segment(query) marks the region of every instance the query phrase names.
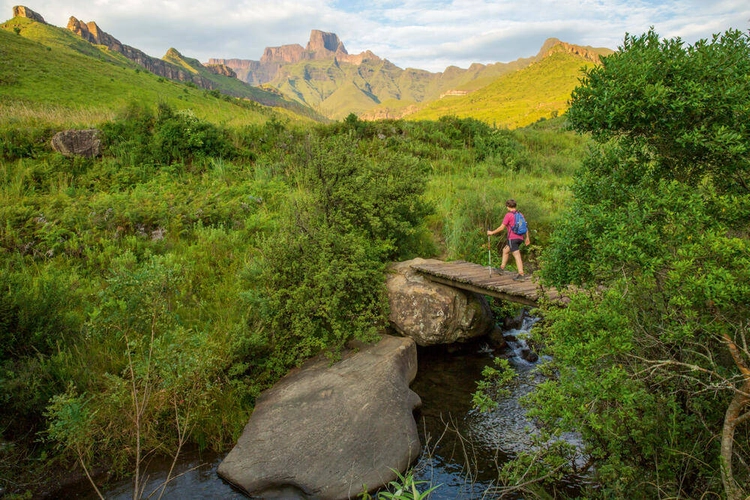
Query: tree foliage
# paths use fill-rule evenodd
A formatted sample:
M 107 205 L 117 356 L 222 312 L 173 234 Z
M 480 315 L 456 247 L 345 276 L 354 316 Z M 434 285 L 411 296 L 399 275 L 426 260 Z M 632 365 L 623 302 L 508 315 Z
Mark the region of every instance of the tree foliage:
M 558 287 L 577 285 L 567 308 L 546 307 L 546 326 L 539 335 L 556 361 L 548 368 L 552 378 L 530 396 L 531 412 L 553 433 L 577 429 L 585 439 L 584 454 L 598 488 L 590 494 L 623 497 L 675 496 L 697 498 L 723 489 L 728 498 L 740 498 L 750 477 L 745 464 L 750 456 L 750 351 L 747 344 L 750 315 L 750 130 L 750 40 L 737 30 L 686 47 L 679 39 L 663 41 L 652 31 L 640 36 L 627 36 L 621 50 L 587 72 L 573 96 L 569 119 L 577 131 L 591 133 L 597 143 L 573 183 L 574 198 L 544 253 L 543 280 Z
M 311 136 L 295 151 L 298 157 L 291 178 L 296 188 L 291 195 L 277 232 L 269 237 L 262 248 L 264 259 L 257 277 L 261 289 L 262 315 L 258 320 L 267 327 L 276 350 L 287 363 L 297 362 L 326 348 L 338 349 L 349 339 L 373 340 L 388 316 L 384 274 L 386 262 L 418 250 L 421 222 L 430 209 L 420 198 L 425 186 L 424 172 L 417 161 L 405 155 L 386 151 L 367 152 L 364 145 L 350 135 L 319 139 Z

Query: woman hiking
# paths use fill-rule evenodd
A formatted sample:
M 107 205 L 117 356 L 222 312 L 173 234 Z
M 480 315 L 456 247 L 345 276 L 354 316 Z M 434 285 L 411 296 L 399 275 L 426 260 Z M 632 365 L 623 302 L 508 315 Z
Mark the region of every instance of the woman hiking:
M 488 237 L 502 232 L 507 227 L 507 242 L 503 248 L 501 265 L 500 269 L 504 271 L 511 252 L 514 257 L 518 273 L 513 279 L 516 280 L 521 280 L 525 278 L 520 248 L 522 241 L 526 246 L 530 245 L 529 233 L 527 227 L 525 219 L 521 213 L 517 211 L 517 205 L 515 199 L 508 199 L 505 204 L 508 212 L 503 219 L 502 224 L 494 230 L 487 230 Z

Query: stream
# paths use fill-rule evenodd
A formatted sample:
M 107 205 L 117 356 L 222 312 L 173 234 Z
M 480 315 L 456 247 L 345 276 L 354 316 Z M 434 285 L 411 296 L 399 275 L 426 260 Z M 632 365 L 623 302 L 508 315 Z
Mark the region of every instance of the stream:
M 536 426 L 527 416 L 519 400 L 545 378 L 535 370 L 543 360 L 528 362 L 521 353 L 528 348 L 523 338 L 530 331 L 537 319 L 525 316 L 521 328 L 504 332 L 507 345 L 501 348 L 491 348 L 484 339 L 447 348 L 443 347 L 419 348 L 419 373 L 411 387 L 422 398 L 423 408 L 416 414 L 423 446 L 423 454 L 415 466 L 415 479 L 439 486 L 429 497 L 434 500 L 484 499 L 497 497 L 492 492 L 497 485 L 497 468 L 519 452 L 532 448 L 531 436 L 536 432 Z M 482 412 L 472 407 L 472 396 L 484 367 L 492 364 L 494 357 L 506 357 L 518 375 L 509 388 L 511 395 L 499 401 L 497 408 L 489 412 Z M 557 485 L 573 496 L 580 490 L 580 479 L 572 478 L 569 483 Z M 567 442 L 580 445 L 577 435 L 562 436 Z
M 496 485 L 497 467 L 515 453 L 530 446 L 530 438 L 534 425 L 526 417 L 518 399 L 530 391 L 537 381 L 536 364 L 522 359 L 521 352 L 526 346 L 522 338 L 533 326 L 535 319 L 525 317 L 522 328 L 505 332 L 507 347 L 494 349 L 487 344 L 487 339 L 478 339 L 464 344 L 418 348 L 418 374 L 411 387 L 422 398 L 423 406 L 415 414 L 423 449 L 422 455 L 414 467 L 415 479 L 440 486 L 429 497 L 434 500 L 448 500 L 493 498 L 488 492 Z M 218 477 L 216 469 L 225 455 L 188 450 L 181 455 L 175 474 L 179 476 L 168 484 L 162 498 L 199 499 L 215 498 L 244 500 L 248 498 Z M 511 396 L 501 400 L 497 409 L 484 413 L 472 408 L 472 396 L 484 367 L 492 363 L 495 356 L 507 357 L 518 373 L 517 383 L 513 383 Z M 169 460 L 160 461 L 151 461 L 148 472 L 149 480 L 145 490 L 146 496 L 162 484 L 171 464 Z M 102 492 L 108 500 L 132 500 L 133 490 L 131 479 L 108 485 Z M 65 498 L 91 500 L 97 498 L 90 485 L 84 482 L 56 494 Z M 159 498 L 159 491 L 151 497 Z M 574 435 L 567 440 L 575 441 Z

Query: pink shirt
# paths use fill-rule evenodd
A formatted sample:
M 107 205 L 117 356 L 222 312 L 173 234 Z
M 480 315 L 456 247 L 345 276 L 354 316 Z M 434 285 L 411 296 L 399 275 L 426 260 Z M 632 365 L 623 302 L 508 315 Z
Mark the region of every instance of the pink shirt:
M 524 240 L 524 236 L 518 235 L 511 230 L 515 223 L 515 217 L 514 212 L 508 212 L 505 216 L 503 220 L 502 224 L 505 225 L 508 231 L 508 239 L 519 240 Z

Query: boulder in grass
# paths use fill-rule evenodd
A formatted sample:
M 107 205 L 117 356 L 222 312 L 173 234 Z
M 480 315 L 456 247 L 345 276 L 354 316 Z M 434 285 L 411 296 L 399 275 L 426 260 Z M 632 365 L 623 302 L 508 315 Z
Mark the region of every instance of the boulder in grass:
M 405 471 L 422 451 L 412 410 L 422 404 L 419 396 L 408 388 L 416 375 L 417 365 L 416 347 L 412 339 L 384 336 L 380 342 L 346 355 L 342 360 L 332 365 L 324 358 L 295 370 L 261 395 L 250 419 L 236 445 L 219 466 L 217 474 L 255 499 L 307 499 L 334 500 L 355 498 L 366 488 L 372 492 L 397 478 L 393 470 Z
M 101 146 L 100 131 L 96 129 L 86 129 L 84 130 L 68 130 L 57 133 L 51 140 L 51 145 L 54 150 L 66 156 L 81 156 L 91 158 L 101 155 Z

